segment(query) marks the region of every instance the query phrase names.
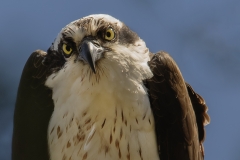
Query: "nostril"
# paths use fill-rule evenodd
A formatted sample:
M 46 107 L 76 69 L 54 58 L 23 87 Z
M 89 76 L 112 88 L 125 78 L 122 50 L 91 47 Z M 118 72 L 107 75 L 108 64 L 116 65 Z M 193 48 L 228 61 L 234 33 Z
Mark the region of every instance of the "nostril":
M 99 47 L 97 48 L 101 47 L 100 43 L 96 40 L 93 40 L 92 42 L 94 46 Z

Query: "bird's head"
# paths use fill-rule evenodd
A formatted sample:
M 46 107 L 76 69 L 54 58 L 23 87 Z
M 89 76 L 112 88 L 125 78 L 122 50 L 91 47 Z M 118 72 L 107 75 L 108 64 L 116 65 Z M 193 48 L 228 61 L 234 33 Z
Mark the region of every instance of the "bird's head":
M 124 74 L 124 76 L 132 75 L 139 78 L 140 80 L 148 78 L 152 76 L 151 72 L 147 64 L 149 60 L 149 51 L 144 42 L 137 34 L 129 29 L 125 24 L 109 15 L 99 14 L 97 15 L 92 15 L 73 21 L 61 30 L 48 52 L 52 57 L 58 57 L 59 64 L 57 72 L 64 69 L 70 68 L 71 72 L 78 72 L 79 76 L 88 75 L 92 77 L 100 77 L 104 74 L 108 76 L 108 78 L 115 77 L 119 77 L 114 75 Z

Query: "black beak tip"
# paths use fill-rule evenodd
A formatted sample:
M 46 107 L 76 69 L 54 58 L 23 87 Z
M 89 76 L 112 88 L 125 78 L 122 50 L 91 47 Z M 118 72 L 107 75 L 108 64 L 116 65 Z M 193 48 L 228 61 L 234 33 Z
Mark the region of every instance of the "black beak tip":
M 93 63 L 89 63 L 91 69 L 94 74 L 96 74 L 96 71 Z
M 92 68 L 93 73 L 96 74 L 95 68 Z

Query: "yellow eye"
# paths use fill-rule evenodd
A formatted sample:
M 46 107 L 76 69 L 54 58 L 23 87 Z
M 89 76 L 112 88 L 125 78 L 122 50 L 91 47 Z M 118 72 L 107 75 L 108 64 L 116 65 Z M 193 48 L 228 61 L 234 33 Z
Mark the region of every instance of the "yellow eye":
M 115 33 L 112 28 L 108 28 L 105 33 L 105 37 L 103 37 L 107 40 L 109 40 L 109 41 L 114 39 L 115 37 Z
M 72 52 L 72 48 L 66 44 L 63 44 L 62 49 L 66 55 L 70 55 Z

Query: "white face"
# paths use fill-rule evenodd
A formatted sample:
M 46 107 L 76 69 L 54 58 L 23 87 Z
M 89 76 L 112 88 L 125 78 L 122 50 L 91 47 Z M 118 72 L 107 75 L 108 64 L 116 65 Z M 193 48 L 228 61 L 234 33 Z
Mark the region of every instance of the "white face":
M 74 72 L 78 74 L 78 77 L 85 75 L 91 76 L 88 80 L 92 77 L 101 77 L 101 73 L 107 73 L 110 77 L 114 77 L 117 82 L 120 75 L 126 78 L 130 75 L 141 81 L 152 76 L 152 74 L 147 64 L 149 60 L 149 51 L 145 44 L 145 42 L 140 39 L 137 34 L 132 31 L 124 24 L 120 21 L 108 15 L 100 14 L 98 15 L 91 15 L 72 22 L 62 29 L 58 35 L 51 48 L 54 53 L 59 56 L 62 56 L 64 61 L 59 71 L 52 74 L 55 76 L 59 75 L 60 71 L 64 70 L 63 77 L 67 78 L 71 77 L 70 72 Z M 82 54 L 83 44 L 86 40 L 92 44 L 87 47 L 87 52 L 91 51 L 92 67 L 84 52 Z M 96 68 L 96 72 L 92 73 L 91 69 Z M 100 50 L 100 56 L 96 55 L 98 50 Z M 50 85 L 48 86 L 52 88 L 54 86 Z M 69 68 L 69 73 L 67 72 Z

